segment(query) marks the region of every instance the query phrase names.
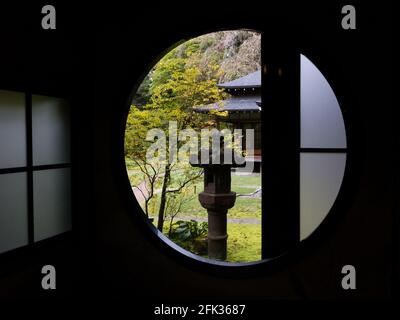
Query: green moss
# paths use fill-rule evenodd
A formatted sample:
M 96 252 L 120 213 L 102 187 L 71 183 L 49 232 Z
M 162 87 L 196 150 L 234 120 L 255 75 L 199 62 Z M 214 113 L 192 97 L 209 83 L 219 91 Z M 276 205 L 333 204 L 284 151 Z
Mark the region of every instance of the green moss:
M 252 198 L 238 197 L 236 200 L 235 206 L 228 211 L 228 218 L 261 218 L 261 198 Z M 197 197 L 194 197 L 191 201 L 186 204 L 185 210 L 180 213 L 177 217 L 207 217 L 207 213 L 206 209 L 202 208 L 199 203 Z
M 238 194 L 249 194 L 255 191 L 257 189 L 253 187 L 234 187 L 233 189 L 232 187 L 232 191 L 236 192 Z
M 248 224 L 228 223 L 227 259 L 228 262 L 253 262 L 261 259 L 261 224 Z M 197 254 L 198 252 L 192 250 L 194 247 L 193 243 L 189 241 L 180 241 L 174 240 L 174 242 L 185 249 Z M 164 234 L 168 235 L 168 226 L 164 226 Z M 155 219 L 154 222 L 155 227 L 157 223 Z M 200 256 L 207 257 L 205 254 Z
M 236 200 L 235 206 L 229 210 L 228 215 L 229 218 L 261 218 L 261 198 L 255 198 L 237 197 Z M 233 191 L 239 194 L 248 194 L 254 192 L 261 184 L 261 176 L 238 176 L 232 175 L 232 191 Z M 203 182 L 198 182 L 193 187 L 193 198 L 186 204 L 184 210 L 176 217 L 207 217 L 207 212 L 199 203 L 197 194 L 203 191 Z
M 227 261 L 232 262 L 248 262 L 257 261 L 261 259 L 261 225 L 251 224 L 244 224 L 228 223 L 228 250 Z
M 235 206 L 228 211 L 228 218 L 261 218 L 261 199 L 259 198 L 244 198 L 240 197 L 236 199 L 236 201 Z

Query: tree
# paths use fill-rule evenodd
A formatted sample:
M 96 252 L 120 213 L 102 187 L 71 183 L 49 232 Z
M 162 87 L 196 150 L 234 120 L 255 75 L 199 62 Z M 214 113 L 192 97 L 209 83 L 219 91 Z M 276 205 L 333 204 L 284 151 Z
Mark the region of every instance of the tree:
M 197 130 L 215 124 L 215 117 L 210 118 L 193 110 L 194 107 L 222 100 L 225 96 L 222 90 L 217 87 L 218 73 L 220 69 L 218 65 L 210 65 L 202 69 L 193 63 L 193 56 L 198 54 L 199 47 L 195 41 L 188 41 L 184 47 L 179 47 L 167 54 L 154 68 L 146 85 L 148 89 L 148 102 L 139 107 L 133 105 L 129 113 L 126 127 L 125 150 L 126 157 L 132 159 L 143 175 L 147 191 L 144 206 L 145 213 L 149 216 L 149 203 L 155 199 L 156 187 L 160 186 L 157 229 L 163 230 L 167 207 L 169 197 L 175 197 L 174 201 L 180 198 L 175 195 L 180 193 L 199 180 L 202 174 L 201 169 L 191 167 L 190 164 L 170 163 L 168 154 L 165 161 L 150 162 L 146 157 L 146 152 L 151 143 L 145 140 L 148 130 L 155 128 L 163 129 L 168 138 L 168 127 L 169 121 L 177 121 L 179 130 L 190 127 Z M 181 209 L 179 205 L 173 207 Z

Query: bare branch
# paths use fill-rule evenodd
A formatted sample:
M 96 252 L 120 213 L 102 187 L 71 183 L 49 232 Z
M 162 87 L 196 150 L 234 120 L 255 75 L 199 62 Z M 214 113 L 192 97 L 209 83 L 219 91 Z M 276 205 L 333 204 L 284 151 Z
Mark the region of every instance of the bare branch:
M 171 189 L 166 191 L 166 193 L 176 193 L 181 191 L 186 185 L 195 180 L 199 178 L 203 173 L 202 169 L 199 173 L 192 177 L 188 179 L 184 182 L 176 189 Z

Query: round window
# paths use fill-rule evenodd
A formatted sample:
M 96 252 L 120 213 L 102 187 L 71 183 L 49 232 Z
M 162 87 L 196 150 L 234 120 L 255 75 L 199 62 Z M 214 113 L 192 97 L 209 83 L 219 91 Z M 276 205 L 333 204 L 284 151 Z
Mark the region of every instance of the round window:
M 297 166 L 291 173 L 294 178 L 296 201 L 287 220 L 280 211 L 269 193 L 277 180 L 276 176 L 270 179 L 272 151 L 266 148 L 268 125 L 276 126 L 270 117 L 269 108 L 280 107 L 278 100 L 269 98 L 270 92 L 277 88 L 273 84 L 285 78 L 286 69 L 284 65 L 276 67 L 277 72 L 269 72 L 268 62 L 261 60 L 263 49 L 260 32 L 245 30 L 234 30 L 206 34 L 181 43 L 159 60 L 145 77 L 134 94 L 128 115 L 125 133 L 125 163 L 133 194 L 151 228 L 168 244 L 185 255 L 205 262 L 229 265 L 259 261 L 279 255 L 291 246 L 281 246 L 280 251 L 268 250 L 268 246 L 280 242 L 281 235 L 274 239 L 274 234 L 281 234 L 299 243 L 311 235 L 327 216 L 335 201 L 343 180 L 346 163 L 346 135 L 344 121 L 338 101 L 330 85 L 315 65 L 304 55 L 298 54 L 297 82 L 299 94 L 298 108 L 288 108 L 287 118 L 293 110 L 297 110 L 298 131 L 290 130 L 298 144 L 293 157 Z M 289 195 L 285 201 L 292 201 Z M 282 224 L 291 225 L 287 229 Z

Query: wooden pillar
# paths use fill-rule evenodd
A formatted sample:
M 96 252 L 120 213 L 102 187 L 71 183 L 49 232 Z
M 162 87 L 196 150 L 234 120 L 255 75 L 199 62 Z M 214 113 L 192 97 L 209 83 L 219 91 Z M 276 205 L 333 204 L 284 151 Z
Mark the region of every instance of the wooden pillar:
M 278 39 L 269 37 L 268 42 L 263 38 L 262 43 L 262 120 L 263 172 L 262 183 L 263 187 L 262 210 L 262 258 L 269 258 L 277 256 L 298 244 L 300 240 L 299 199 L 299 178 L 300 116 L 300 55 L 297 50 L 293 50 L 290 41 L 285 37 Z

